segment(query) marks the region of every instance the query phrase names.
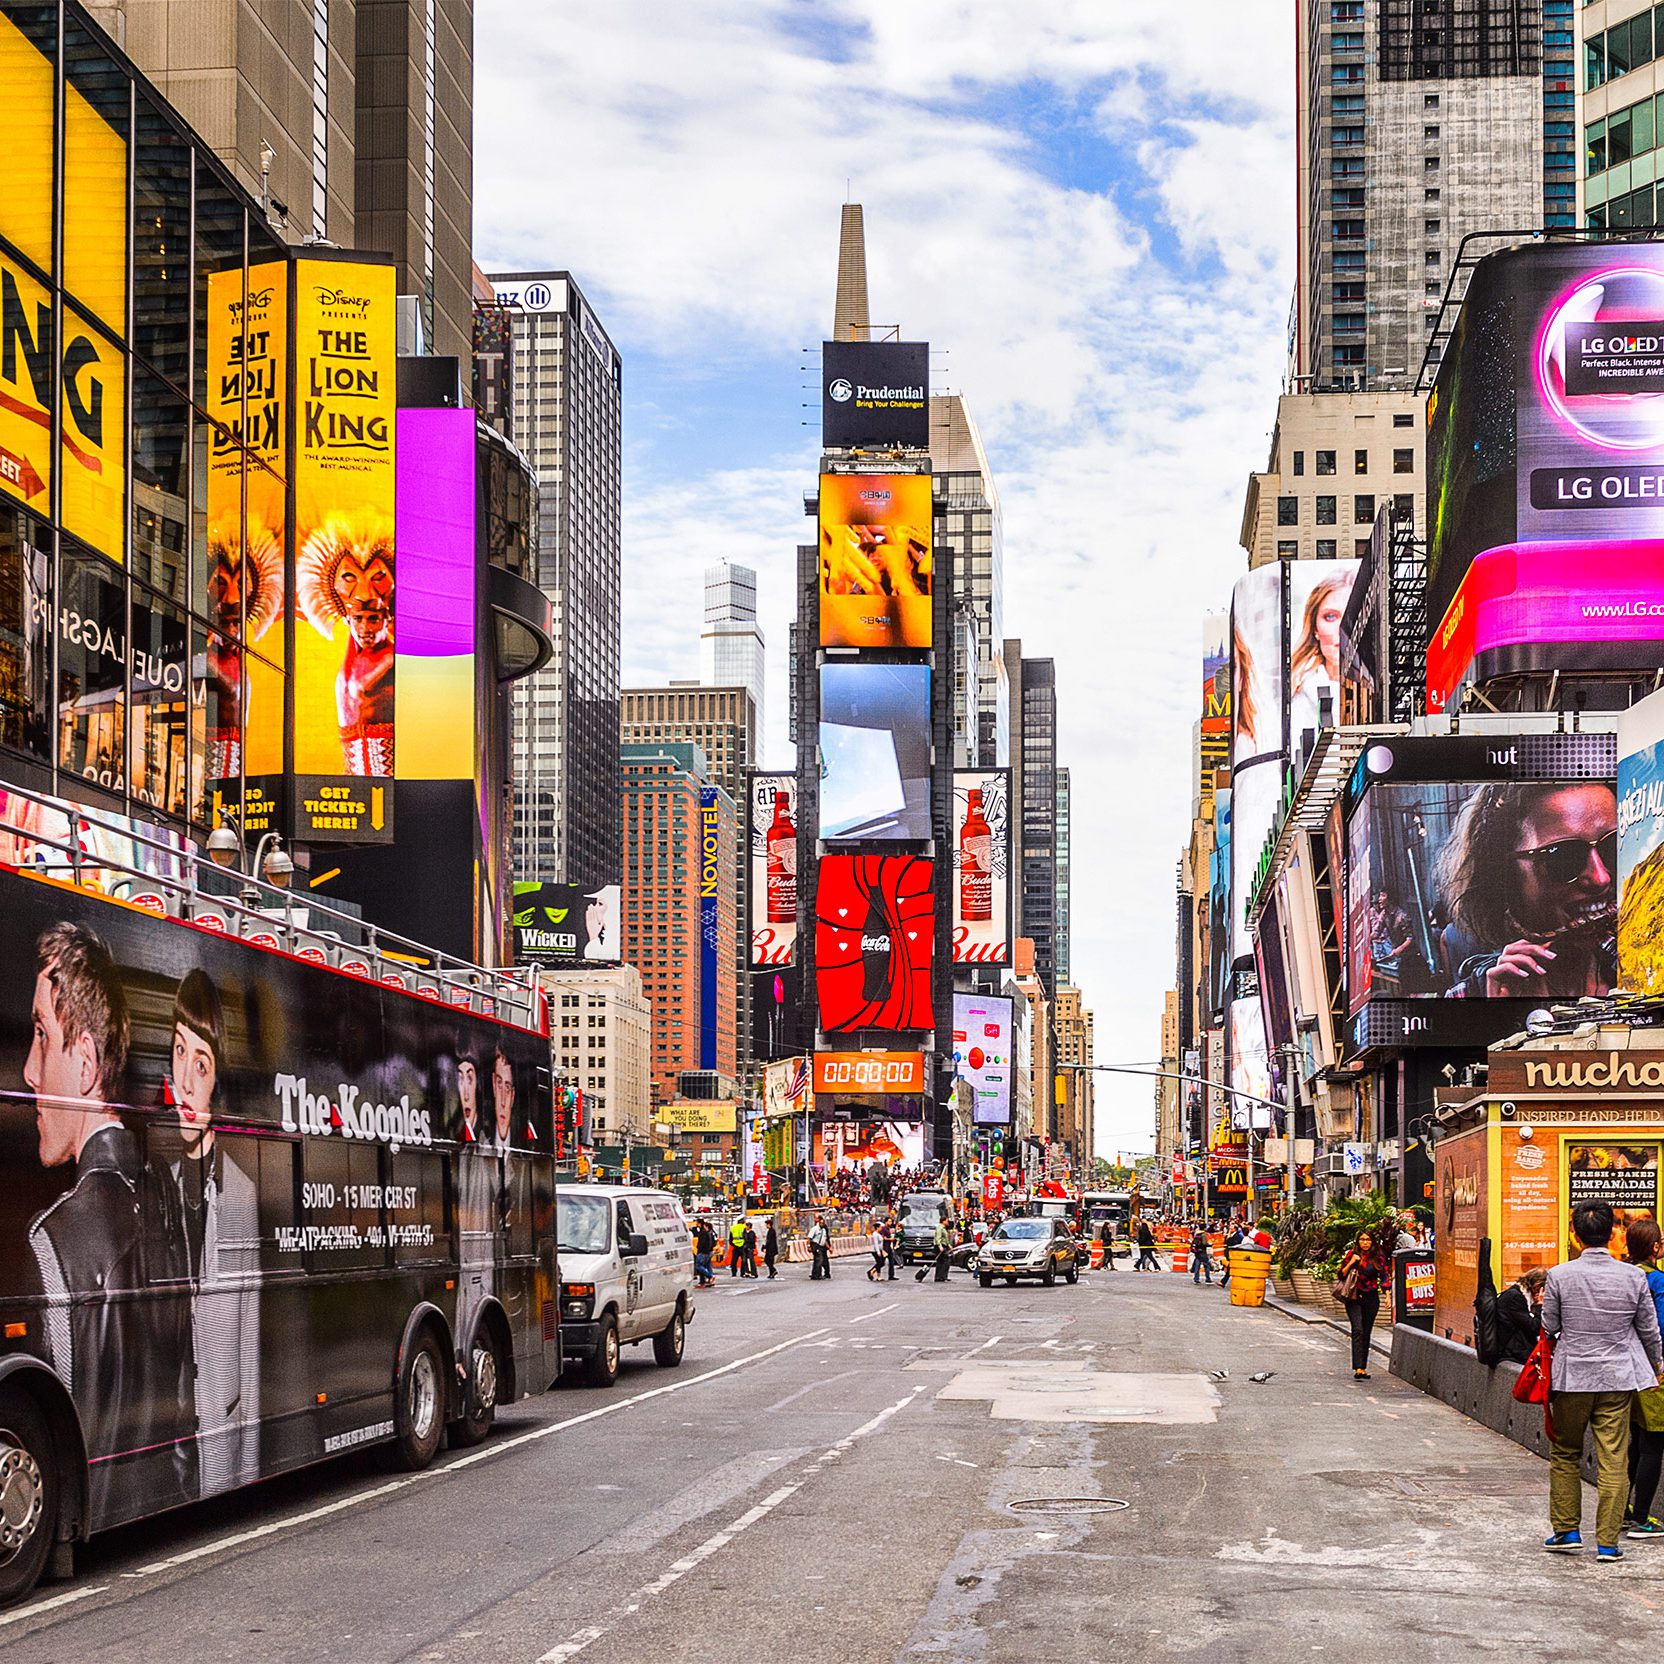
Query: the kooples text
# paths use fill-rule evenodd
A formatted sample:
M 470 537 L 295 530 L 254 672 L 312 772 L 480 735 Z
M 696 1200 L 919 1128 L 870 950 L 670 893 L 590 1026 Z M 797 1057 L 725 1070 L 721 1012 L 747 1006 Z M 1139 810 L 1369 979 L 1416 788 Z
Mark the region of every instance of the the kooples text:
M 360 1088 L 347 1082 L 339 1083 L 333 1101 L 327 1093 L 310 1091 L 306 1077 L 280 1072 L 274 1079 L 274 1092 L 280 1101 L 283 1131 L 324 1136 L 340 1133 L 344 1137 L 395 1144 L 430 1145 L 433 1141 L 429 1111 L 412 1107 L 407 1093 L 394 1104 L 377 1104 L 361 1097 Z

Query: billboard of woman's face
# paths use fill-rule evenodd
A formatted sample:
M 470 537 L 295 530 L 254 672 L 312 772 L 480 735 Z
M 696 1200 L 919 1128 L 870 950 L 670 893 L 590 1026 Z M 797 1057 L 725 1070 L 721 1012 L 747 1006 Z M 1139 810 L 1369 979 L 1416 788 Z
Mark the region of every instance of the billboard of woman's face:
M 1232 604 L 1233 715 L 1232 755 L 1235 765 L 1282 752 L 1283 647 L 1282 642 L 1282 566 L 1280 562 L 1249 573 L 1234 585 Z

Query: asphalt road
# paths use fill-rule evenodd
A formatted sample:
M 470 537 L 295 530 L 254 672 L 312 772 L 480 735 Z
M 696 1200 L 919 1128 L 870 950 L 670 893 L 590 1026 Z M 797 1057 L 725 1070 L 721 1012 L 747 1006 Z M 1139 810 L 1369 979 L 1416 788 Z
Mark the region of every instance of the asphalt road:
M 82 1552 L 75 1582 L 45 1586 L 29 1605 L 0 1616 L 6 1663 L 481 1660 L 502 1664 L 798 1660 L 1106 1664 L 1169 1658 L 1212 1661 L 1653 1658 L 1664 1596 L 1664 1546 L 1637 1543 L 1615 1570 L 1542 1554 L 1547 1471 L 1536 1458 L 1384 1375 L 1355 1385 L 1339 1335 L 1266 1311 L 1237 1310 L 1179 1275 L 1089 1274 L 1076 1289 L 864 1282 L 859 1262 L 841 1261 L 830 1284 L 788 1265 L 777 1284 L 723 1282 L 701 1300 L 680 1370 L 631 1354 L 612 1392 L 567 1386 L 504 1411 L 492 1441 L 418 1476 L 394 1474 L 371 1452 L 103 1538 Z

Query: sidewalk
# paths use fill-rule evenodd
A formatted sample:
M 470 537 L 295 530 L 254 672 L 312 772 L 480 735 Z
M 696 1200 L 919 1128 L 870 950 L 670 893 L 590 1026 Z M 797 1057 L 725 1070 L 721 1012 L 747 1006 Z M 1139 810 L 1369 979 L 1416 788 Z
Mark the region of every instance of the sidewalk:
M 1308 1326 L 1326 1326 L 1350 1343 L 1350 1332 L 1348 1324 L 1313 1308 L 1284 1300 L 1268 1290 L 1265 1299 L 1265 1306 Z M 1377 1327 L 1371 1332 L 1370 1351 L 1384 1361 L 1390 1361 L 1392 1330 Z

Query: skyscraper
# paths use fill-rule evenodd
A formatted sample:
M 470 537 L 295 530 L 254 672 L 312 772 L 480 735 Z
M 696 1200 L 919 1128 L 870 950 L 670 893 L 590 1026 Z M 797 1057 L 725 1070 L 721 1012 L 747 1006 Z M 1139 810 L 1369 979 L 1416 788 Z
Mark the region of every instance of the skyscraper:
M 1664 42 L 1664 20 L 1653 5 L 1637 5 L 1634 0 L 1608 0 L 1603 6 L 1580 9 L 1575 22 L 1582 44 L 1583 77 L 1581 118 L 1585 135 L 1582 192 L 1583 223 L 1591 227 L 1619 229 L 1664 224 L 1654 199 L 1658 136 L 1654 99 Z
M 1057 718 L 1054 660 L 1023 657 L 1020 642 L 1010 641 L 1004 645 L 1011 691 L 1012 800 L 1022 818 L 1013 828 L 1012 844 L 1020 888 L 1016 901 L 1016 935 L 1031 939 L 1034 972 L 1044 988 L 1048 1004 L 1055 1000 L 1058 983 L 1058 841 Z
M 1056 975 L 1060 986 L 1071 981 L 1071 808 L 1070 769 L 1060 767 L 1057 772 L 1056 845 Z M 1078 1003 L 1080 991 L 1074 990 Z
M 1471 232 L 1517 230 L 1544 224 L 1546 105 L 1543 41 L 1543 0 L 1333 0 L 1302 0 L 1297 13 L 1297 270 L 1291 370 L 1296 390 L 1409 383 L 1417 375 L 1461 241 Z M 1554 178 L 1564 176 L 1557 148 Z
M 1003 526 L 998 494 L 976 424 L 959 395 L 937 395 L 930 399 L 930 434 L 935 500 L 935 534 L 940 548 L 952 551 L 954 575 L 953 670 L 956 697 L 962 690 L 975 712 L 967 755 L 954 759 L 959 766 L 1003 766 L 1007 760 L 1000 747 L 997 708 L 1000 682 L 995 667 L 1003 648 Z
M 421 301 L 424 334 L 411 348 L 467 359 L 471 334 L 473 79 L 473 0 L 91 0 L 95 18 L 205 138 L 243 186 L 267 203 L 273 222 L 292 243 L 321 237 L 343 246 L 393 253 L 399 261 L 399 292 Z
M 749 750 L 753 763 L 764 723 L 765 640 L 758 621 L 756 571 L 725 562 L 706 568 L 704 583 L 704 624 L 702 634 L 702 681 L 713 688 L 741 688 L 748 694 L 752 707 L 750 725 L 754 738 Z
M 569 273 L 495 275 L 489 282 L 508 311 L 511 335 L 514 442 L 530 460 L 539 485 L 538 582 L 553 602 L 556 651 L 551 663 L 517 689 L 514 723 L 515 785 L 514 867 L 520 878 L 592 883 L 616 881 L 620 862 L 619 778 L 621 361 L 592 307 Z

